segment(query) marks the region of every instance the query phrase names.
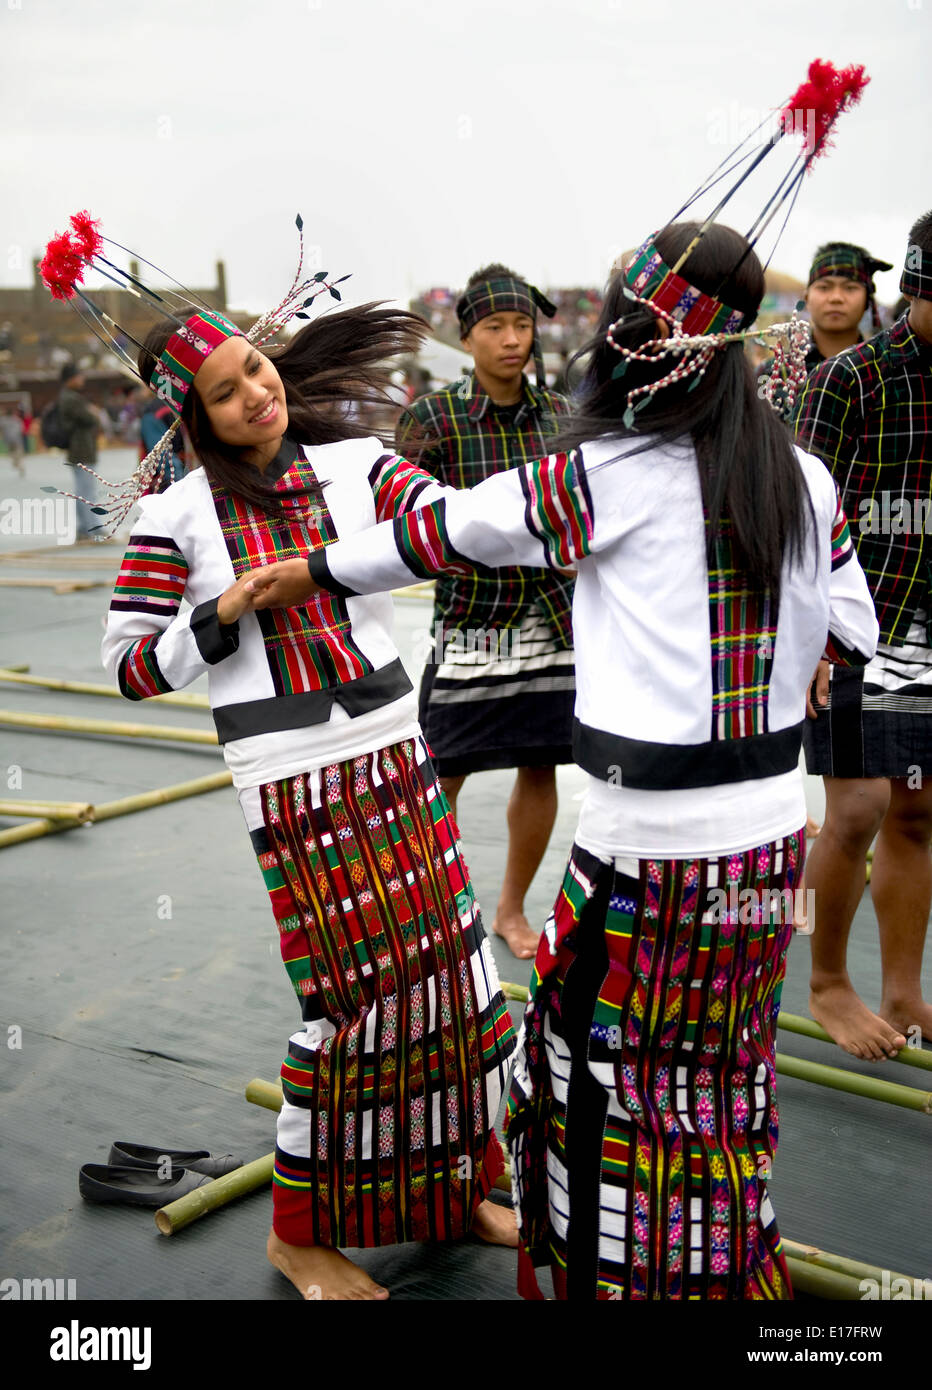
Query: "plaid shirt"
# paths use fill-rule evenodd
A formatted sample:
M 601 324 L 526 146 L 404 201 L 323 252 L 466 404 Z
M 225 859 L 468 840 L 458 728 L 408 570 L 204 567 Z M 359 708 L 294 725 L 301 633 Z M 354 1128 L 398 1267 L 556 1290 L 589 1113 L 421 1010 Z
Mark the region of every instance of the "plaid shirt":
M 417 399 L 402 415 L 396 431 L 395 448 L 405 454 L 405 444 L 416 434 L 427 439 L 424 445 L 411 444 L 412 460 L 446 485 L 462 489 L 471 488 L 490 475 L 548 456 L 548 441 L 556 432 L 559 417 L 569 412 L 565 398 L 534 386 L 524 377 L 524 396 L 512 418 L 499 412 L 472 372 L 459 383 Z M 510 567 L 497 570 L 493 576 L 475 575 L 437 578 L 435 619 L 456 628 L 517 628 L 534 603 L 540 603 L 562 647 L 572 648 L 572 606 L 573 580 L 544 569 Z
M 931 454 L 928 441 L 932 423 L 932 349 L 915 337 L 904 314 L 891 328 L 823 363 L 805 382 L 795 414 L 796 439 L 801 447 L 821 458 L 833 474 L 848 518 L 857 554 L 871 589 L 880 626 L 880 641 L 896 646 L 903 645 L 916 608 L 929 606 L 929 554 L 925 533 L 925 512 L 930 509 Z

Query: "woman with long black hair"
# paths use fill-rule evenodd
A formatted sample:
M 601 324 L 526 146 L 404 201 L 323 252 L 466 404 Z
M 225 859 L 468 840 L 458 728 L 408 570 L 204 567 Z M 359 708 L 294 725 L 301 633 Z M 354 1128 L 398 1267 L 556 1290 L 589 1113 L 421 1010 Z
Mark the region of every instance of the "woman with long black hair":
M 290 1040 L 283 1070 L 268 1256 L 307 1297 L 369 1299 L 388 1295 L 336 1248 L 458 1237 L 470 1230 L 493 1243 L 518 1244 L 513 1214 L 485 1198 L 504 1165 L 493 1125 L 515 1039 L 452 822 L 419 729 L 416 698 L 391 638 L 390 597 L 346 600 L 323 595 L 276 612 L 255 613 L 246 582 L 254 567 L 312 551 L 445 492 L 430 476 L 395 456 L 348 415 L 347 406 L 385 400 L 385 360 L 418 348 L 425 325 L 413 316 L 371 304 L 315 318 L 284 346 L 261 351 L 226 318 L 207 309 L 154 327 L 138 355 L 140 376 L 181 414 L 202 467 L 141 504 L 114 594 L 103 649 L 104 661 L 127 698 L 139 699 L 182 687 L 206 672 L 213 715 L 277 920 L 285 966 L 302 1007 L 302 1027 Z
M 794 449 L 778 419 L 759 397 L 739 332 L 752 324 L 764 293 L 763 268 L 746 240 L 726 227 L 682 222 L 659 232 L 610 285 L 574 417 L 549 458 L 428 504 L 384 527 L 258 574 L 248 583 L 257 605 L 293 602 L 316 588 L 345 598 L 472 565 L 533 564 L 578 568 L 574 609 L 577 691 L 574 754 L 590 778 L 566 874 L 538 953 L 511 1095 L 508 1131 L 523 1242 L 522 1291 L 534 1297 L 531 1264 L 550 1264 L 558 1297 L 702 1299 L 789 1297 L 791 1289 L 766 1186 L 777 1135 L 774 1066 L 776 1015 L 804 858 L 805 802 L 798 762 L 808 683 L 827 645 L 837 661 L 866 662 L 876 643 L 876 619 L 831 478 L 820 462 Z M 694 345 L 668 355 L 683 327 Z M 688 253 L 688 282 L 674 270 Z

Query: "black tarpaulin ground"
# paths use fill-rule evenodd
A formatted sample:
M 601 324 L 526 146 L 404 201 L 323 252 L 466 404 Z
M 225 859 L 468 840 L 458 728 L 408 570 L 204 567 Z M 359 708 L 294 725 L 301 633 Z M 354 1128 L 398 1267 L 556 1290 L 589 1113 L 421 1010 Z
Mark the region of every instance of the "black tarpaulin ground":
M 0 1039 L 23 1044 L 3 1047 L 0 1068 L 0 1277 L 75 1279 L 77 1298 L 93 1300 L 288 1300 L 299 1296 L 263 1259 L 272 1202 L 267 1188 L 169 1238 L 158 1235 L 150 1212 L 87 1205 L 78 1195 L 77 1173 L 83 1162 L 105 1162 L 111 1141 L 123 1138 L 165 1147 L 202 1146 L 252 1159 L 272 1150 L 275 1115 L 246 1103 L 242 1090 L 254 1075 L 274 1080 L 298 1012 L 278 955 L 277 931 L 233 792 L 229 789 L 0 850 L 3 914 Z M 910 1274 L 929 1274 L 928 1142 L 932 1117 L 783 1078 L 778 1082 L 782 1132 L 771 1191 L 783 1236 Z M 0 728 L 0 773 L 21 783 L 6 795 L 103 802 L 223 769 L 217 749 Z M 0 590 L 0 666 L 27 662 L 34 673 L 104 683 L 97 655 L 109 587 L 64 594 L 29 588 Z M 407 1246 L 364 1252 L 360 1260 L 400 1300 L 515 1300 L 515 1255 L 468 1240 L 451 1246 Z M 469 780 L 459 804 L 466 854 L 480 902 L 490 918 L 503 866 L 509 773 L 492 773 Z M 3 685 L 0 708 L 210 728 L 208 713 Z M 576 820 L 582 773 L 561 769 L 559 821 L 528 903 L 533 920 L 542 925 L 557 888 Z M 851 935 L 851 972 L 856 985 L 875 1007 L 879 997 L 878 930 L 866 895 Z M 81 547 L 27 567 L 7 560 L 1 573 L 113 576 L 114 562 Z M 404 658 L 422 644 L 431 609 L 422 599 L 398 603 L 397 642 Z M 791 948 L 783 1008 L 805 1015 L 808 944 L 798 937 Z M 836 1048 L 781 1033 L 780 1050 L 843 1067 L 855 1065 Z M 530 968 L 494 941 L 501 978 L 526 984 Z M 928 1090 L 928 1073 L 889 1063 L 874 1074 Z M 29 488 L 60 479 L 60 466 L 32 459 Z M 3 536 L 7 552 L 38 542 Z

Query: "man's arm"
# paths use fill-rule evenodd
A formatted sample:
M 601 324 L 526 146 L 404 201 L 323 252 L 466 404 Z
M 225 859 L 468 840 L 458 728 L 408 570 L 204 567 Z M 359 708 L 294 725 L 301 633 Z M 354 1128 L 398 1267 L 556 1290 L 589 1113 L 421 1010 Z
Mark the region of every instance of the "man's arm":
M 823 363 L 809 376 L 804 384 L 793 419 L 796 441 L 800 448 L 819 457 L 843 486 L 848 466 L 853 459 L 862 424 L 859 391 L 857 376 L 843 358 L 833 358 Z
M 829 634 L 824 658 L 833 663 L 849 666 L 862 666 L 867 664 L 875 654 L 879 633 L 879 627 L 873 602 L 865 575 L 858 561 L 851 538 L 847 519 L 839 499 L 833 523 L 831 541 L 831 558 Z

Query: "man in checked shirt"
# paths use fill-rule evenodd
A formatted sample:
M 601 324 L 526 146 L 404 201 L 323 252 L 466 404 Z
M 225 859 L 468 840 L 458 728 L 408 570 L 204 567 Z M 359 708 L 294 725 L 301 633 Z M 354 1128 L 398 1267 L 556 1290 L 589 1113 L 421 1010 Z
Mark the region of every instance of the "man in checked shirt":
M 500 768 L 518 769 L 507 812 L 509 836 L 505 876 L 492 927 L 520 960 L 534 956 L 539 938 L 524 914 L 524 898 L 548 844 L 557 810 L 555 765 L 572 761 L 571 734 L 575 692 L 571 616 L 573 580 L 548 570 L 513 567 L 487 575 L 437 579 L 431 652 L 421 683 L 419 718 L 455 819 L 458 794 L 468 773 Z M 467 489 L 493 474 L 545 456 L 567 402 L 547 389 L 535 320 L 538 309 L 551 318 L 556 310 L 540 293 L 501 264 L 491 264 L 474 273 L 456 306 L 462 342 L 474 359 L 474 370 L 460 382 L 420 398 L 403 413 L 396 432 L 396 449 L 449 485 Z M 537 369 L 536 388 L 523 374 L 532 351 Z
M 860 563 L 871 587 L 880 626 L 878 654 L 865 669 L 846 671 L 820 664 L 812 716 L 804 735 L 808 771 L 825 775 L 826 820 L 806 866 L 807 885 L 815 891 L 810 1008 L 814 1017 L 847 1052 L 879 1061 L 921 1035 L 932 1039 L 932 1007 L 921 998 L 920 974 L 932 893 L 932 648 L 928 634 L 932 623 L 932 448 L 932 215 L 930 211 L 913 224 L 900 286 L 909 308 L 889 329 L 823 363 L 807 378 L 794 419 L 798 445 L 823 459 L 835 476 Z M 857 995 L 846 970 L 847 936 L 863 892 L 866 852 L 877 835 L 870 886 L 880 929 L 882 997 L 876 1014 Z

